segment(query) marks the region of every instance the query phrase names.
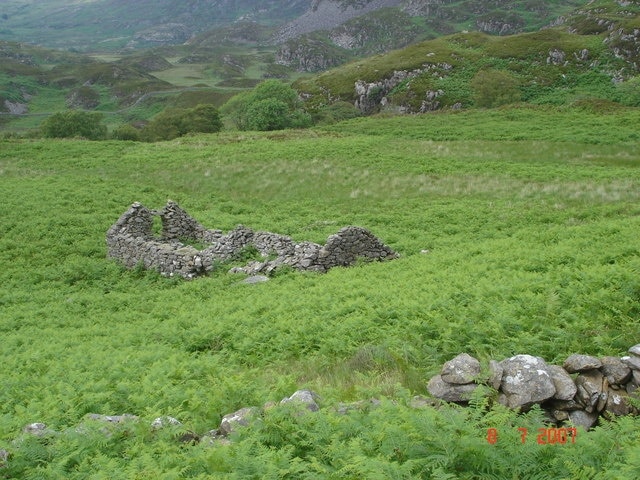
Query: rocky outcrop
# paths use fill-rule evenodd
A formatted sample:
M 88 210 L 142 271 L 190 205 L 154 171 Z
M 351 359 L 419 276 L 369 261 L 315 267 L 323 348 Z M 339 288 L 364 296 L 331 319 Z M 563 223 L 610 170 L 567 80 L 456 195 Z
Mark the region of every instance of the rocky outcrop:
M 28 108 L 27 104 L 18 102 L 12 102 L 8 100 L 4 100 L 3 105 L 4 103 L 4 110 L 9 113 L 13 115 L 22 115 L 28 113 Z
M 298 71 L 305 72 L 315 72 L 328 69 L 341 64 L 345 62 L 347 58 L 346 54 L 337 48 L 333 47 L 322 41 L 306 37 L 301 40 L 290 40 L 280 46 L 275 58 L 275 63 L 293 68 Z
M 273 43 L 279 44 L 308 33 L 320 30 L 330 30 L 351 19 L 355 18 L 382 8 L 398 6 L 402 3 L 402 0 L 362 0 L 358 1 L 330 0 L 318 0 L 313 2 L 306 12 L 281 28 L 273 38 Z
M 619 28 L 610 33 L 605 41 L 612 50 L 616 57 L 625 60 L 635 74 L 640 70 L 640 28 Z
M 169 201 L 163 209 L 153 211 L 136 202 L 118 220 L 107 232 L 106 239 L 109 257 L 116 259 L 129 268 L 140 267 L 156 270 L 166 276 L 178 275 L 188 279 L 209 273 L 220 263 L 236 258 L 252 247 L 263 259 L 250 262 L 246 266 L 233 268 L 231 272 L 252 275 L 263 273 L 269 274 L 280 267 L 287 266 L 298 270 L 324 272 L 334 267 L 352 265 L 359 260 L 368 261 L 379 261 L 397 258 L 397 253 L 364 228 L 352 226 L 345 227 L 335 234 L 330 236 L 324 246 L 310 242 L 296 243 L 288 236 L 267 232 L 257 232 L 240 225 L 226 235 L 219 230 L 208 230 L 191 217 L 174 202 Z M 162 223 L 161 233 L 157 236 L 153 233 L 154 216 L 159 216 Z M 202 244 L 205 248 L 197 249 L 188 242 Z
M 439 375 L 432 377 L 428 384 L 428 391 L 439 400 L 460 403 L 468 402 L 481 383 L 498 391 L 497 402 L 514 409 L 527 410 L 537 404 L 545 410 L 551 420 L 557 423 L 566 421 L 588 428 L 593 427 L 602 415 L 606 418 L 639 413 L 630 400 L 632 395 L 637 399 L 636 391 L 640 385 L 640 343 L 629 349 L 629 355 L 619 358 L 610 356 L 599 358 L 587 355 L 573 354 L 566 359 L 562 367 L 548 364 L 540 357 L 528 355 L 517 355 L 499 362 L 493 360 L 489 362 L 488 376 L 482 376 L 479 361 L 466 354 L 462 354 L 445 363 Z
M 506 14 L 494 12 L 490 14 L 484 15 L 476 20 L 476 26 L 479 31 L 491 34 L 500 35 L 510 35 L 521 31 L 525 27 L 526 23 L 522 18 L 514 14 Z
M 390 77 L 374 82 L 366 82 L 359 79 L 355 84 L 355 94 L 356 96 L 355 105 L 362 113 L 367 114 L 372 113 L 389 104 L 388 95 L 393 89 L 402 83 L 423 75 L 431 75 L 439 77 L 446 76 L 449 71 L 454 67 L 450 64 L 444 62 L 442 63 L 425 63 L 421 68 L 410 71 L 402 70 L 398 71 L 394 71 Z M 439 89 L 438 91 L 427 91 L 420 110 L 422 112 L 435 110 L 441 106 L 437 98 L 445 93 Z M 405 106 L 406 113 L 410 113 Z
M 66 105 L 70 108 L 89 110 L 96 108 L 100 102 L 100 95 L 97 90 L 89 86 L 81 86 L 83 87 L 76 88 L 70 91 L 66 98 Z

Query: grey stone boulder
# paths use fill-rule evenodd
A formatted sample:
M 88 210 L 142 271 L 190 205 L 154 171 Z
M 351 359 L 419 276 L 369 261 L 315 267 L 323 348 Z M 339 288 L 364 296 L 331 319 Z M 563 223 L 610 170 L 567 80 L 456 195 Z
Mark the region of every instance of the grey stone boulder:
M 501 388 L 502 393 L 499 397 L 499 401 L 510 408 L 528 408 L 536 403 L 540 403 L 553 397 L 557 392 L 547 365 L 542 358 L 529 355 L 517 355 L 500 362 L 503 369 Z
M 593 427 L 597 423 L 599 416 L 597 412 L 590 413 L 583 410 L 575 410 L 569 412 L 569 421 L 577 427 L 583 427 L 588 430 Z
M 285 404 L 290 402 L 303 404 L 308 410 L 314 412 L 319 410 L 319 407 L 317 403 L 319 397 L 316 393 L 309 390 L 298 390 L 292 395 L 281 400 L 280 404 Z
M 592 356 L 579 354 L 572 354 L 564 361 L 563 368 L 569 373 L 573 373 L 591 370 L 600 368 L 602 365 L 601 361 L 597 358 Z
M 600 370 L 607 379 L 607 380 L 611 386 L 623 385 L 631 378 L 631 370 L 628 366 L 624 364 L 620 358 L 611 356 L 601 357 L 602 366 Z
M 428 382 L 427 389 L 431 395 L 439 399 L 450 402 L 468 402 L 472 394 L 478 386 L 476 383 L 460 384 L 454 384 L 446 382 L 442 379 L 441 375 L 436 375 Z
M 626 385 L 625 388 L 627 392 L 627 393 L 631 394 L 635 392 L 639 388 L 640 384 L 640 371 L 634 370 L 632 370 L 632 376 L 630 380 Z
M 586 412 L 590 413 L 598 410 L 599 403 L 603 407 L 602 403 L 603 399 L 606 403 L 606 389 L 604 383 L 606 381 L 602 373 L 596 370 L 584 372 L 577 376 L 575 381 L 577 388 L 576 399 L 584 408 Z
M 570 400 L 553 400 L 548 403 L 548 407 L 555 410 L 569 411 L 574 410 L 579 410 L 585 408 L 574 399 Z
M 29 435 L 39 437 L 43 437 L 52 435 L 56 433 L 55 431 L 48 428 L 46 424 L 39 422 L 28 424 L 23 428 L 23 433 Z
M 494 360 L 490 360 L 489 365 L 489 369 L 490 375 L 488 379 L 488 385 L 496 390 L 500 388 L 501 383 L 504 369 L 500 363 Z
M 609 390 L 606 406 L 603 413 L 607 416 L 621 416 L 636 413 L 636 409 L 629 403 L 629 396 L 625 391 L 619 390 Z
M 633 355 L 629 356 L 625 356 L 621 358 L 621 361 L 627 366 L 631 369 L 636 371 L 640 371 L 640 357 Z
M 554 385 L 556 389 L 556 392 L 553 398 L 560 400 L 572 400 L 576 394 L 577 388 L 572 378 L 562 367 L 555 365 L 548 365 L 548 370 L 551 376 Z
M 115 415 L 91 414 L 87 414 L 85 418 L 96 421 L 108 423 L 117 424 L 134 421 L 138 421 L 139 417 L 131 414 Z
M 634 355 L 639 356 L 640 356 L 640 344 L 637 344 L 629 348 L 628 352 Z
M 443 381 L 452 384 L 466 384 L 471 383 L 479 376 L 481 368 L 478 360 L 464 352 L 444 364 L 440 374 Z
M 166 427 L 175 426 L 181 426 L 182 424 L 181 422 L 173 417 L 167 416 L 162 416 L 164 417 L 159 417 L 153 420 L 151 424 L 151 429 L 158 430 Z
M 221 435 L 227 436 L 237 431 L 240 427 L 244 427 L 248 426 L 251 420 L 257 415 L 258 411 L 257 407 L 245 407 L 235 412 L 225 415 L 222 419 L 218 430 Z

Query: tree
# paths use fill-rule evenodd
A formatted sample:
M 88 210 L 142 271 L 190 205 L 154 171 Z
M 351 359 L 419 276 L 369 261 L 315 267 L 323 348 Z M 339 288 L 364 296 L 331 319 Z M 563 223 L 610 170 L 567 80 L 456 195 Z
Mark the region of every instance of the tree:
M 305 111 L 296 91 L 290 86 L 277 80 L 268 80 L 261 83 L 249 92 L 244 92 L 232 98 L 222 107 L 222 111 L 229 120 L 240 130 L 276 130 L 290 128 L 303 128 L 311 125 L 311 116 Z
M 247 111 L 247 124 L 250 129 L 263 131 L 280 130 L 287 127 L 287 116 L 289 109 L 286 103 L 275 98 L 266 98 L 261 100 L 255 101 L 248 106 Z
M 103 116 L 99 113 L 79 111 L 68 111 L 57 113 L 51 116 L 44 121 L 41 126 L 41 130 L 44 136 L 50 138 L 64 138 L 79 137 L 91 140 L 101 140 L 106 138 L 107 134 L 107 127 L 101 123 Z
M 489 70 L 480 70 L 471 81 L 470 85 L 474 93 L 474 99 L 476 106 L 489 108 L 517 102 L 521 99 L 521 94 L 518 80 L 509 73 L 505 71 L 487 69 Z

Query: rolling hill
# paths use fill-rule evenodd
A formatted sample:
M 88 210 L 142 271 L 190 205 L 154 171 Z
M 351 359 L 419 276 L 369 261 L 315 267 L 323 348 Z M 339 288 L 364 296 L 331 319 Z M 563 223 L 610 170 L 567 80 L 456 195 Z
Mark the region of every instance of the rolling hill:
M 354 105 L 365 115 L 378 112 L 417 113 L 449 108 L 492 107 L 519 102 L 560 105 L 581 102 L 606 102 L 592 108 L 604 108 L 607 101 L 633 106 L 639 103 L 637 77 L 640 54 L 640 2 L 603 0 L 566 11 L 571 2 L 544 2 L 535 8 L 549 15 L 565 12 L 548 27 L 510 35 L 492 35 L 478 31 L 465 30 L 416 43 L 413 39 L 426 35 L 424 20 L 435 16 L 455 23 L 456 28 L 468 27 L 471 13 L 506 7 L 502 2 L 447 2 L 426 8 L 428 2 L 392 2 L 396 7 L 372 8 L 383 3 L 367 2 L 331 2 L 337 23 L 357 9 L 367 14 L 354 17 L 332 29 L 305 33 L 277 45 L 274 34 L 285 30 L 267 23 L 267 12 L 260 23 L 250 17 L 191 37 L 186 43 L 114 54 L 86 55 L 7 41 L 0 42 L 0 120 L 6 129 L 29 129 L 37 126 L 43 115 L 71 107 L 108 113 L 109 124 L 143 122 L 169 105 L 191 107 L 199 101 L 221 105 L 231 96 L 270 77 L 292 82 L 306 101 L 307 108 L 319 118 L 327 118 L 322 110 L 346 103 Z M 287 24 L 325 14 L 329 4 L 315 1 L 303 15 Z M 535 3 L 509 3 L 511 14 L 525 14 Z M 96 7 L 99 2 L 88 2 L 79 10 Z M 525 22 L 523 29 L 533 28 L 535 24 Z M 393 49 L 399 44 L 407 44 L 404 48 Z

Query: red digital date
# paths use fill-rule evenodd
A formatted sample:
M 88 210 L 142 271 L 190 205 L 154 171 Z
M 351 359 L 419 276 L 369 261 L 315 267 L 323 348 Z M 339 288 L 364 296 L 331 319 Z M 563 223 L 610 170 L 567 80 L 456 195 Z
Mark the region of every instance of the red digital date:
M 556 444 L 563 445 L 570 443 L 574 444 L 576 440 L 577 434 L 577 429 L 572 427 L 570 428 L 539 428 L 536 440 L 539 445 L 554 445 Z M 486 438 L 488 443 L 492 445 L 496 444 L 498 440 L 498 430 L 495 428 L 488 428 Z M 525 444 L 528 433 L 527 428 L 519 427 L 521 443 Z

